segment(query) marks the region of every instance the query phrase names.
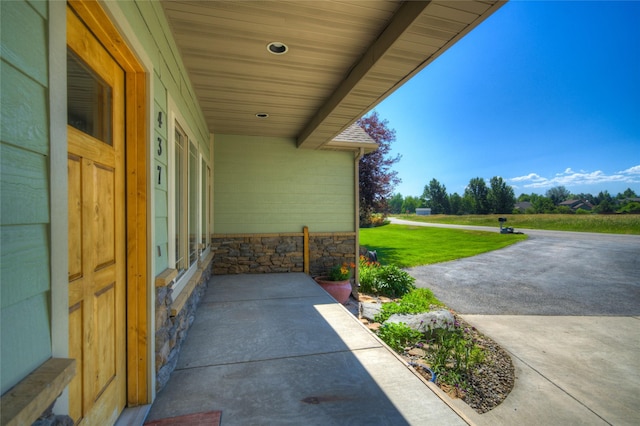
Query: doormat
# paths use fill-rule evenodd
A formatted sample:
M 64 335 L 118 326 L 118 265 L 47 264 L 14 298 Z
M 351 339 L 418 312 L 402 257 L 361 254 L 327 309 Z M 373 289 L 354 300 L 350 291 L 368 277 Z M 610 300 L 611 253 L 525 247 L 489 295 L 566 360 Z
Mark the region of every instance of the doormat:
M 144 423 L 144 426 L 220 426 L 221 411 L 210 411 L 208 412 L 197 413 L 151 421 Z

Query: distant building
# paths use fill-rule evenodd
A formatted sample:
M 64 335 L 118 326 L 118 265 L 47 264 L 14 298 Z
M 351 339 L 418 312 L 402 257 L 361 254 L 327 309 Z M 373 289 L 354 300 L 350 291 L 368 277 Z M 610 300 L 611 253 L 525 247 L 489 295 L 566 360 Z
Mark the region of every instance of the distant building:
M 516 209 L 520 211 L 522 213 L 527 212 L 525 211 L 531 207 L 532 207 L 532 203 L 528 201 L 523 201 L 525 202 L 519 202 L 514 205 L 514 209 Z
M 594 206 L 586 200 L 567 200 L 560 203 L 559 206 L 564 206 L 568 207 L 575 212 L 579 209 L 590 211 L 592 210 Z
M 632 198 L 626 198 L 621 200 L 617 200 L 617 204 L 627 204 L 631 202 L 635 202 L 640 203 L 640 197 L 636 197 Z
M 416 208 L 416 215 L 425 215 L 423 216 L 431 215 L 431 208 Z

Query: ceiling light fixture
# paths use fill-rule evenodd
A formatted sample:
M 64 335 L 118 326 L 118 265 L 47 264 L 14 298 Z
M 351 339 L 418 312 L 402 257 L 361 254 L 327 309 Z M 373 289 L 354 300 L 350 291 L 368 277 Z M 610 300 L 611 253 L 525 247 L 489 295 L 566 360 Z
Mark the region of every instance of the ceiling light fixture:
M 267 50 L 271 53 L 277 55 L 281 55 L 287 53 L 288 49 L 288 48 L 284 43 L 278 42 L 270 42 L 267 46 Z
M 257 112 L 256 117 L 260 119 L 265 119 L 269 117 L 269 114 L 265 113 L 258 113 Z

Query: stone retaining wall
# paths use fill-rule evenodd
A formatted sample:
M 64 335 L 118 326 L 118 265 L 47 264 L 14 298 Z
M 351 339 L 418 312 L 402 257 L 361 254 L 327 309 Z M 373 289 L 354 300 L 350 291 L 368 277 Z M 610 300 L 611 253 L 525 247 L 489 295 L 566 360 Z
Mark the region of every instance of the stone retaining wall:
M 194 276 L 197 281 L 192 291 L 184 305 L 176 315 L 172 315 L 172 307 L 174 303 L 170 286 L 156 286 L 156 304 L 155 319 L 156 331 L 155 335 L 156 355 L 156 391 L 159 392 L 168 382 L 170 374 L 174 371 L 182 345 L 187 335 L 188 330 L 194 321 L 198 304 L 205 292 L 210 277 L 213 271 L 213 256 L 209 255 Z M 188 286 L 182 291 L 187 291 Z
M 213 236 L 214 268 L 214 274 L 268 273 L 289 272 L 304 272 L 304 233 L 282 233 L 280 234 L 219 234 Z M 356 263 L 355 232 L 347 233 L 310 233 L 309 241 L 310 275 L 315 276 L 322 275 L 337 264 Z

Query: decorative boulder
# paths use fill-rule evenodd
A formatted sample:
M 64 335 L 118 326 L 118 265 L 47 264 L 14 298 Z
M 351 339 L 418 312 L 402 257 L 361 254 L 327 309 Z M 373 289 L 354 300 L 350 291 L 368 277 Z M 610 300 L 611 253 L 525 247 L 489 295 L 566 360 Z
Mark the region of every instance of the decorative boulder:
M 374 321 L 374 319 L 380 312 L 382 307 L 382 303 L 378 302 L 369 302 L 367 303 L 361 303 L 361 317 L 366 319 L 370 321 Z
M 385 323 L 404 323 L 410 328 L 421 332 L 425 332 L 434 329 L 448 329 L 453 327 L 455 322 L 453 314 L 447 310 L 439 310 L 430 312 L 415 314 L 392 314 Z

